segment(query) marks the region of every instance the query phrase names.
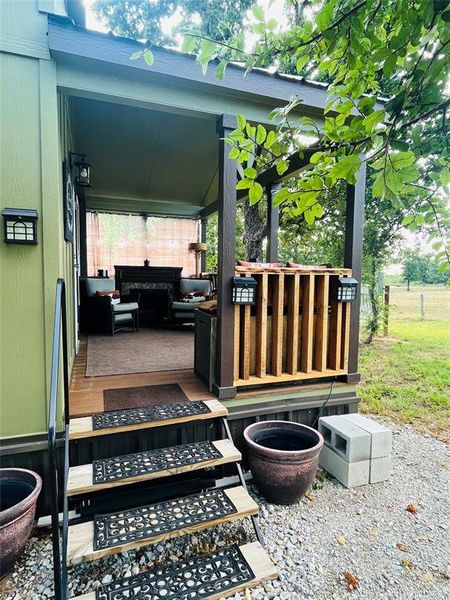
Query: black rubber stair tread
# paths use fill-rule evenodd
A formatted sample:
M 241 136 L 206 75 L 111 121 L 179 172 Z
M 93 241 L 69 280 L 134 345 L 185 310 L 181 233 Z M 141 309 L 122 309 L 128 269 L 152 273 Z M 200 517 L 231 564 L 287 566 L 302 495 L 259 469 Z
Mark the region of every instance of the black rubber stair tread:
M 120 511 L 106 515 L 95 515 L 94 520 L 69 527 L 67 561 L 69 565 L 97 559 L 107 555 L 115 554 L 146 545 L 156 543 L 191 533 L 226 522 L 251 516 L 258 512 L 258 506 L 241 485 L 230 489 L 215 489 L 181 498 L 161 502 L 137 508 Z
M 241 454 L 228 439 L 211 442 L 199 442 L 104 459 L 94 461 L 93 463 L 71 467 L 69 471 L 67 490 L 68 496 L 90 493 L 109 488 L 157 478 L 170 476 L 241 460 Z
M 149 407 L 135 408 L 117 411 L 110 411 L 99 413 L 86 417 L 74 418 L 70 420 L 69 435 L 70 439 L 77 439 L 126 432 L 132 430 L 145 429 L 200 420 L 227 417 L 228 411 L 218 400 L 208 400 L 206 401 L 191 401 L 176 403 L 163 404 Z
M 265 580 L 277 578 L 276 569 L 262 546 L 257 541 L 241 546 L 233 546 L 211 553 L 180 561 L 174 564 L 161 566 L 128 578 L 115 581 L 92 592 L 79 596 L 77 600 L 115 600 L 120 597 L 129 600 L 141 600 L 148 597 L 154 600 L 218 600 L 222 597 L 230 596 L 247 588 L 257 586 Z

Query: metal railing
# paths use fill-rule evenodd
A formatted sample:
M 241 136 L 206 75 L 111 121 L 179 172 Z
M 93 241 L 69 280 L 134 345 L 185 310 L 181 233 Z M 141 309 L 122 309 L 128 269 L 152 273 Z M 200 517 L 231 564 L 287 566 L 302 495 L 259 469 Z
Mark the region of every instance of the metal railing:
M 48 426 L 48 443 L 50 472 L 49 477 L 51 484 L 51 512 L 55 600 L 67 600 L 67 564 L 66 559 L 67 551 L 68 515 L 67 484 L 69 461 L 69 439 L 68 435 L 69 415 L 69 383 L 67 345 L 67 323 L 65 281 L 61 278 L 57 280 L 55 302 L 49 401 Z M 64 472 L 62 493 L 60 492 L 57 443 L 57 417 L 58 399 L 60 390 L 61 348 L 61 340 L 62 342 L 63 396 L 64 402 L 64 430 L 63 441 L 64 445 L 63 464 Z M 59 515 L 61 500 L 63 512 L 62 532 L 60 528 Z

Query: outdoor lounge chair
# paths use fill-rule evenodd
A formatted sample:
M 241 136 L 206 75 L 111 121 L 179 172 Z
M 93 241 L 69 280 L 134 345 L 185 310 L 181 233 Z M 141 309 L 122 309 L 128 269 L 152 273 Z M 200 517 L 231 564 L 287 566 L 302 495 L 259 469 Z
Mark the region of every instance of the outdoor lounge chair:
M 177 323 L 194 323 L 195 319 L 195 310 L 198 305 L 208 299 L 211 291 L 211 283 L 209 279 L 183 278 L 180 281 L 180 296 L 179 300 L 172 301 L 171 306 L 171 312 L 172 322 Z
M 123 302 L 119 299 L 112 298 L 115 291 L 115 280 L 106 278 L 87 277 L 81 280 L 80 326 L 83 333 L 93 333 L 114 335 L 116 332 L 125 327 L 130 327 L 136 332 L 139 327 L 138 318 L 139 305 L 137 296 L 128 296 L 121 298 L 128 301 Z

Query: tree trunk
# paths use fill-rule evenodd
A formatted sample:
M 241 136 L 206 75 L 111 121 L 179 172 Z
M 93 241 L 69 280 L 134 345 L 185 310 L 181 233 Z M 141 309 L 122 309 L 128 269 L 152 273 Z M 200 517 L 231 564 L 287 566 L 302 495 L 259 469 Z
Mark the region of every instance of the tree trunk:
M 365 340 L 365 344 L 370 344 L 378 331 L 379 327 L 380 311 L 379 299 L 377 295 L 377 281 L 376 277 L 377 269 L 377 261 L 372 257 L 370 261 L 369 278 L 369 298 L 371 309 L 371 315 L 367 326 L 368 332 L 368 336 Z
M 252 206 L 247 199 L 244 206 L 244 238 L 245 256 L 246 260 L 257 261 L 263 261 L 263 239 L 265 234 L 266 224 L 265 220 L 261 216 L 260 202 Z

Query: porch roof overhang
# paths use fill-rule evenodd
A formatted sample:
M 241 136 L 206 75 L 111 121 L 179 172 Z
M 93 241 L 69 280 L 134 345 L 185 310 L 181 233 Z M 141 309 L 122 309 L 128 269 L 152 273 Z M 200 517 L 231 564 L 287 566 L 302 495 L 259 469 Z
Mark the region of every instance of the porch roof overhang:
M 70 18 L 49 16 L 48 31 L 49 47 L 51 54 L 56 60 L 74 58 L 99 62 L 106 66 L 124 67 L 131 72 L 143 74 L 151 80 L 157 76 L 177 83 L 206 88 L 223 95 L 245 96 L 255 102 L 277 106 L 286 102 L 295 94 L 302 98 L 301 110 L 303 114 L 322 116 L 327 102 L 327 86 L 322 83 L 308 81 L 303 78 L 275 73 L 262 69 L 255 69 L 246 74 L 244 68 L 234 63 L 229 65 L 222 80 L 217 79 L 211 67 L 204 76 L 194 56 L 171 50 L 158 47 L 151 47 L 155 58 L 154 64 L 150 67 L 142 60 L 130 60 L 130 56 L 137 51 L 144 49 L 145 45 L 134 40 L 92 31 L 76 25 Z

